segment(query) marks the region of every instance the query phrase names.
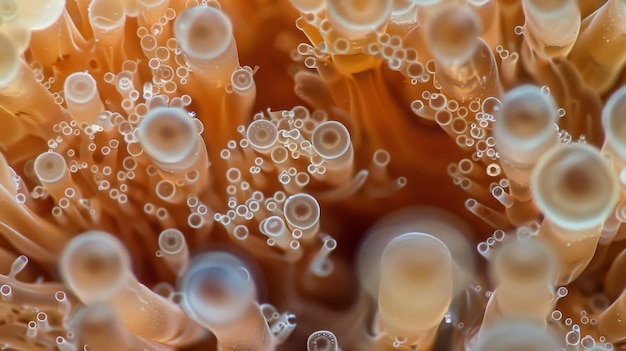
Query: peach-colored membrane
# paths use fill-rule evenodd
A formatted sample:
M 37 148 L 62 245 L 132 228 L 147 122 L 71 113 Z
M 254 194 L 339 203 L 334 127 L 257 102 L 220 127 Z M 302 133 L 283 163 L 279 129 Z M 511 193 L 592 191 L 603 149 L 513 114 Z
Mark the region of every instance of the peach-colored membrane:
M 191 0 L 0 0 L 0 274 L 0 349 L 23 350 L 355 350 L 608 350 L 624 348 L 626 339 L 626 179 L 626 0 Z

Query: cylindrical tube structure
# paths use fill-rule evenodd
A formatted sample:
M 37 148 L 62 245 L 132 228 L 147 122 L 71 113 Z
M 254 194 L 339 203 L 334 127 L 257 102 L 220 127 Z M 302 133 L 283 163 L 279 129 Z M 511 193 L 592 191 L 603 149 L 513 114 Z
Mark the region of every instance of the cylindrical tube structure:
M 516 321 L 514 320 L 501 323 L 483 334 L 481 333 L 475 342 L 471 347 L 471 351 L 509 351 L 513 350 L 536 351 L 557 351 L 561 349 L 555 339 L 547 332 L 546 328 L 526 321 Z
M 172 271 L 177 274 L 181 274 L 186 270 L 189 258 L 189 250 L 184 235 L 180 230 L 174 228 L 170 228 L 162 231 L 159 236 L 158 239 L 159 248 L 163 257 Z
M 509 181 L 509 193 L 513 199 L 513 205 L 506 209 L 508 217 L 515 224 L 522 224 L 537 217 L 537 211 L 532 201 L 532 196 L 530 190 L 530 178 L 532 170 L 539 159 L 543 154 L 558 143 L 557 132 L 555 128 L 558 118 L 556 103 L 551 95 L 543 93 L 540 87 L 532 85 L 522 85 L 509 91 L 504 95 L 501 108 L 495 115 L 496 120 L 493 127 L 493 134 L 495 141 L 495 146 L 500 158 L 500 163 Z
M 104 111 L 104 106 L 100 97 L 95 79 L 89 73 L 83 72 L 76 72 L 69 75 L 66 79 L 64 85 L 64 94 L 66 103 L 72 117 L 79 124 L 85 123 L 90 125 L 98 123 L 98 115 Z
M 184 343 L 197 341 L 202 334 L 199 327 L 189 319 L 181 309 L 173 302 L 155 293 L 137 281 L 131 270 L 130 254 L 121 241 L 112 235 L 103 231 L 93 230 L 78 235 L 68 243 L 62 253 L 58 264 L 63 281 L 82 302 L 88 305 L 101 302 L 109 304 L 130 331 L 140 336 L 159 342 L 168 342 L 174 340 Z
M 580 34 L 569 56 L 570 60 L 578 69 L 585 83 L 601 94 L 606 93 L 614 84 L 617 80 L 621 71 L 626 63 L 626 5 L 623 0 L 609 0 L 599 9 L 584 20 Z
M 449 97 L 461 102 L 477 98 L 498 97 L 502 96 L 502 89 L 494 56 L 490 48 L 479 36 L 481 32 L 481 27 L 478 17 L 468 7 L 460 6 L 449 6 L 430 17 L 426 24 L 426 34 L 428 45 L 436 62 L 435 76 L 442 89 Z
M 287 224 L 291 230 L 298 229 L 302 230 L 303 237 L 306 241 L 316 235 L 319 230 L 320 208 L 319 204 L 313 196 L 305 193 L 301 193 L 290 196 L 284 203 L 284 216 Z
M 332 26 L 338 33 L 340 37 L 350 40 L 355 40 L 362 39 L 366 36 L 378 31 L 386 25 L 389 19 L 393 5 L 393 0 L 370 0 L 359 2 L 347 2 L 339 0 L 326 0 L 328 18 Z
M 545 324 L 546 319 L 553 310 L 555 302 L 553 298 L 558 270 L 558 262 L 553 252 L 543 243 L 537 240 L 516 240 L 508 243 L 496 251 L 492 263 L 492 275 L 494 279 L 495 290 L 492 295 L 486 311 L 482 328 L 489 328 L 503 319 L 518 318 L 523 318 L 530 321 L 534 321 L 539 325 Z
M 325 161 L 324 164 L 326 171 L 324 175 L 324 181 L 336 185 L 340 185 L 346 183 L 353 175 L 354 168 L 353 164 L 354 160 L 354 152 L 353 147 L 348 130 L 344 125 L 336 121 L 329 121 L 318 124 L 311 135 L 311 143 L 314 151 Z
M 620 194 L 618 180 L 610 166 L 597 148 L 584 144 L 572 144 L 570 145 L 560 145 L 547 152 L 538 162 L 531 176 L 531 187 L 534 201 L 545 217 L 539 229 L 538 237 L 548 244 L 560 259 L 560 272 L 558 282 L 565 285 L 578 277 L 593 258 L 599 239 L 603 223 L 615 208 Z
M 88 344 L 90 350 L 97 351 L 115 350 L 124 351 L 129 351 L 143 349 L 157 349 L 167 351 L 172 349 L 160 344 L 148 341 L 135 335 L 125 328 L 123 323 L 109 305 L 102 303 L 95 303 L 82 308 L 75 313 L 72 318 L 71 323 L 76 331 L 76 339 L 81 347 Z
M 574 45 L 578 36 L 581 24 L 581 15 L 576 0 L 523 0 L 522 3 L 525 16 L 524 33 L 524 38 L 530 47 L 538 54 L 548 59 L 567 56 Z
M 385 333 L 392 338 L 401 339 L 406 338 L 407 345 L 420 344 L 420 348 L 431 342 L 438 327 L 449 307 L 453 296 L 453 261 L 449 250 L 443 242 L 429 234 L 417 233 L 408 233 L 398 236 L 389 242 L 383 252 L 380 263 L 381 271 L 378 298 L 379 311 Z
M 208 6 L 197 6 L 185 9 L 176 19 L 174 25 L 174 34 L 183 53 L 195 76 L 204 83 L 212 87 L 217 86 L 223 86 L 230 83 L 232 73 L 239 67 L 239 61 L 236 43 L 232 31 L 232 24 L 230 20 L 221 10 Z
M 249 271 L 243 262 L 232 254 L 221 252 L 210 252 L 194 258 L 190 263 L 188 270 L 178 283 L 179 289 L 184 296 L 182 305 L 188 315 L 198 323 L 213 332 L 219 342 L 219 348 L 223 351 L 249 350 L 268 351 L 274 350 L 276 341 L 273 336 L 256 300 L 256 288 Z
M 175 181 L 179 179 L 183 179 L 188 172 L 195 170 L 199 172 L 199 189 L 204 189 L 209 182 L 209 175 L 208 171 L 209 163 L 206 147 L 194 120 L 184 109 L 173 107 L 155 107 L 142 118 L 136 131 L 136 135 L 143 150 L 160 170 L 163 177 Z
M 611 154 L 615 169 L 619 171 L 626 165 L 626 118 L 623 117 L 626 115 L 626 84 L 613 93 L 604 106 L 602 112 L 602 124 L 606 139 L 602 150 Z

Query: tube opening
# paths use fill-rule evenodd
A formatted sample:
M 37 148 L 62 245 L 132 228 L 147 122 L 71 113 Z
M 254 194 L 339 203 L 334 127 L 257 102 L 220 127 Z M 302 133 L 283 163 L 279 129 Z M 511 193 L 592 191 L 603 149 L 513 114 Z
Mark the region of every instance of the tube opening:
M 196 129 L 192 119 L 184 110 L 176 108 L 158 107 L 149 112 L 141 121 L 137 131 L 137 135 L 143 148 L 152 158 L 165 163 L 175 163 L 181 161 L 189 155 L 194 149 L 196 145 L 197 135 Z
M 202 59 L 212 59 L 217 57 L 224 53 L 229 47 L 232 41 L 232 24 L 226 15 L 221 11 L 215 8 L 207 6 L 196 6 L 186 10 L 179 15 L 175 21 L 174 26 L 174 34 L 181 48 L 184 52 L 192 57 Z
M 94 230 L 85 232 L 71 240 L 62 252 L 59 264 L 60 272 L 65 282 L 80 299 L 86 303 L 97 301 L 105 301 L 125 286 L 130 270 L 130 258 L 126 249 L 120 240 L 108 233 Z

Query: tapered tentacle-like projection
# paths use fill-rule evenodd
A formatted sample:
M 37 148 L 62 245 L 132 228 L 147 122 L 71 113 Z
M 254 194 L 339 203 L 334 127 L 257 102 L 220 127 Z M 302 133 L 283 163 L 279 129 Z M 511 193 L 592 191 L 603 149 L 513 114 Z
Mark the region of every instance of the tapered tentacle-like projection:
M 181 308 L 170 301 L 156 294 L 137 281 L 131 270 L 131 259 L 128 252 L 120 240 L 107 233 L 99 231 L 89 231 L 77 236 L 67 245 L 60 257 L 60 272 L 65 282 L 79 299 L 88 305 L 96 303 L 108 303 L 129 330 L 140 336 L 165 343 L 172 342 L 193 342 L 203 335 L 198 328 L 183 312 Z
M 554 298 L 556 281 L 559 267 L 554 254 L 548 247 L 538 240 L 515 240 L 502 247 L 496 252 L 492 262 L 492 267 L 495 289 L 486 308 L 486 312 L 482 327 L 485 331 L 495 327 L 503 320 L 514 318 L 522 318 L 535 323 L 539 326 L 545 326 L 547 319 L 554 308 L 555 303 Z M 481 333 L 485 332 L 481 328 Z
M 328 121 L 318 125 L 313 132 L 311 138 L 312 149 L 326 161 L 326 173 L 325 178 L 335 184 L 340 184 L 344 183 L 353 176 L 353 166 L 354 152 L 349 133 L 346 127 L 341 123 L 334 121 Z
M 606 93 L 615 82 L 617 76 L 617 72 L 621 71 L 626 63 L 626 52 L 623 48 L 626 40 L 626 3 L 622 0 L 608 1 L 599 9 L 583 21 L 580 34 L 571 53 L 571 59 L 574 64 L 578 68 L 585 83 L 595 90 L 601 93 Z
M 100 54 L 104 56 L 105 64 L 111 69 L 118 70 L 125 58 L 125 52 L 121 49 L 124 45 L 124 33 L 126 18 L 126 5 L 124 0 L 117 0 L 111 1 L 101 0 L 91 1 L 88 9 L 89 19 L 97 45 L 96 46 Z
M 68 109 L 73 119 L 80 123 L 97 124 L 99 114 L 104 112 L 104 106 L 98 91 L 96 80 L 92 76 L 87 73 L 81 72 L 76 72 L 67 77 L 64 86 L 64 93 Z
M 513 89 L 506 93 L 502 101 L 502 107 L 496 113 L 493 133 L 495 140 L 495 145 L 500 157 L 501 165 L 509 180 L 509 192 L 514 202 L 506 209 L 510 219 L 516 224 L 522 224 L 537 217 L 530 189 L 530 179 L 531 173 L 540 157 L 547 151 L 558 143 L 557 134 L 555 127 L 558 117 L 556 104 L 551 96 L 541 90 L 539 86 L 524 85 Z
M 167 262 L 172 271 L 178 274 L 185 272 L 188 264 L 189 256 L 189 250 L 183 233 L 176 229 L 166 229 L 160 233 L 158 238 L 160 251 L 161 254 Z
M 379 286 L 378 299 L 379 311 L 382 321 L 384 332 L 398 344 L 419 345 L 420 349 L 426 350 L 433 342 L 438 326 L 449 306 L 453 295 L 453 262 L 449 251 L 443 242 L 430 235 L 421 233 L 408 233 L 395 238 L 388 243 L 382 255 L 381 262 L 381 278 Z M 407 296 L 414 296 L 410 300 Z
M 187 173 L 195 171 L 199 172 L 200 189 L 205 188 L 209 182 L 208 175 L 209 161 L 204 141 L 199 135 L 199 131 L 191 116 L 184 110 L 180 108 L 164 107 L 158 107 L 151 110 L 142 120 L 137 129 L 137 137 L 144 151 L 162 173 L 163 177 L 175 180 L 183 179 Z
M 256 300 L 256 287 L 250 272 L 241 260 L 231 254 L 220 252 L 212 252 L 195 258 L 190 264 L 188 270 L 179 282 L 179 287 L 183 296 L 183 309 L 197 322 L 214 333 L 222 350 L 237 350 L 242 348 L 260 350 L 272 350 L 276 342 Z
M 580 275 L 592 258 L 600 237 L 602 225 L 614 209 L 619 196 L 619 187 L 617 178 L 607 162 L 595 147 L 584 145 L 557 146 L 544 155 L 534 169 L 531 180 L 534 200 L 545 217 L 539 229 L 539 237 L 547 242 L 560 259 L 559 283 L 568 283 Z
M 11 114 L 19 116 L 33 125 L 34 133 L 47 137 L 51 137 L 50 129 L 52 125 L 67 118 L 66 113 L 55 101 L 51 93 L 44 88 L 37 80 L 25 61 L 21 57 L 20 48 L 15 46 L 10 40 L 8 35 L 0 33 L 0 45 L 3 49 L 0 60 L 0 101 L 4 109 Z
M 580 15 L 580 11 L 575 0 L 562 0 L 546 1 L 524 0 L 522 3 L 525 16 L 524 32 L 525 40 L 534 52 L 548 59 L 567 56 L 571 50 L 578 36 L 581 24 Z
M 606 139 L 602 150 L 610 153 L 615 167 L 617 171 L 621 171 L 626 164 L 626 133 L 623 132 L 626 130 L 625 120 L 623 117 L 626 113 L 626 85 L 614 92 L 603 109 L 602 118 L 602 122 L 603 128 L 606 134 Z
M 133 334 L 125 328 L 122 322 L 111 307 L 103 303 L 94 303 L 81 309 L 76 314 L 71 322 L 76 326 L 77 332 L 76 337 L 83 343 L 89 345 L 92 350 L 107 350 L 111 348 L 122 351 L 156 348 L 166 350 L 170 350 L 167 346 L 147 341 Z
M 238 51 L 232 32 L 232 25 L 230 20 L 220 9 L 208 6 L 196 6 L 185 11 L 177 17 L 174 27 L 174 34 L 187 62 L 191 68 L 194 75 L 205 84 L 211 85 L 222 86 L 229 82 L 232 72 L 239 66 Z
M 443 90 L 451 97 L 460 101 L 473 98 L 485 98 L 491 96 L 498 97 L 502 96 L 502 89 L 499 83 L 499 77 L 495 59 L 487 44 L 479 37 L 481 26 L 477 15 L 468 8 L 451 6 L 430 17 L 427 23 L 427 39 L 436 63 L 436 70 L 435 75 Z

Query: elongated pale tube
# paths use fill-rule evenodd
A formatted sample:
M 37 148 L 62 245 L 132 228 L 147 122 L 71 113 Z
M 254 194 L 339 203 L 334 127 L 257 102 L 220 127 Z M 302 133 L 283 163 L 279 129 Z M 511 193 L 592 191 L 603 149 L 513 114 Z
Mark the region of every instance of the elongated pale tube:
M 615 171 L 619 178 L 620 174 L 626 165 L 626 125 L 624 116 L 626 115 L 626 84 L 612 94 L 604 106 L 602 112 L 602 125 L 605 135 L 605 140 L 602 148 L 602 152 L 607 153 L 611 156 L 614 172 Z M 613 241 L 620 230 L 622 222 L 618 220 L 616 213 L 612 213 L 605 223 L 603 227 L 600 243 L 604 245 L 608 245 Z M 626 192 L 623 186 L 621 186 L 622 195 Z
M 509 351 L 513 350 L 536 351 L 557 351 L 561 349 L 556 341 L 548 332 L 545 327 L 541 326 L 525 321 L 520 321 L 513 320 L 500 323 L 485 333 L 480 335 L 471 347 L 471 351 Z
M 609 152 L 612 156 L 615 169 L 620 170 L 626 166 L 626 118 L 623 117 L 626 115 L 626 84 L 613 93 L 604 106 L 602 113 L 602 125 L 606 136 L 605 143 L 603 147 L 603 151 Z
M 182 179 L 189 171 L 196 170 L 200 173 L 200 180 L 199 189 L 205 188 L 209 181 L 208 169 L 209 165 L 207 150 L 192 117 L 183 108 L 165 107 L 156 107 L 149 111 L 142 119 L 137 129 L 136 134 L 143 149 L 154 163 L 162 172 L 162 176 L 169 177 L 173 180 Z
M 386 25 L 390 16 L 393 5 L 393 0 L 368 0 L 360 2 L 347 2 L 339 0 L 326 0 L 328 18 L 332 26 L 339 34 L 342 37 L 349 40 L 358 40 L 374 32 L 378 31 Z
M 305 193 L 301 193 L 290 196 L 286 201 L 283 208 L 284 216 L 288 226 L 291 230 L 298 229 L 302 231 L 303 239 L 308 240 L 317 234 L 319 230 L 320 208 L 319 204 L 313 196 Z
M 493 53 L 487 44 L 479 38 L 481 26 L 476 14 L 467 7 L 463 6 L 449 6 L 429 18 L 426 24 L 426 36 L 429 47 L 436 62 L 435 76 L 443 89 L 450 97 L 461 102 L 475 98 L 500 97 L 502 93 L 502 88 L 499 81 L 498 71 Z
M 180 230 L 174 228 L 170 228 L 162 231 L 159 236 L 158 239 L 159 248 L 169 267 L 177 274 L 181 274 L 185 271 L 188 264 L 189 256 L 189 250 L 184 235 Z
M 597 325 L 599 330 L 607 339 L 609 341 L 613 343 L 618 343 L 626 340 L 626 325 L 623 317 L 626 316 L 626 290 L 623 290 L 620 296 L 604 311 L 597 318 L 598 323 Z
M 159 342 L 179 341 L 182 343 L 193 342 L 202 336 L 201 329 L 191 321 L 177 305 L 153 292 L 138 281 L 131 271 L 130 255 L 120 240 L 108 233 L 96 230 L 82 233 L 71 240 L 65 247 L 60 257 L 58 265 L 63 281 L 82 302 L 89 305 L 94 303 L 105 302 L 111 306 L 130 331 L 140 336 Z
M 420 349 L 428 349 L 428 344 L 432 341 L 438 327 L 449 307 L 453 294 L 453 262 L 449 250 L 443 242 L 429 234 L 417 233 L 408 233 L 399 236 L 390 241 L 383 252 L 380 263 L 381 269 L 378 300 L 379 312 L 383 322 L 383 328 L 386 334 L 393 338 L 406 338 L 406 345 L 420 344 Z
M 534 201 L 545 217 L 540 226 L 538 236 L 548 244 L 556 254 L 560 261 L 559 284 L 566 284 L 575 279 L 589 263 L 593 257 L 600 237 L 602 225 L 614 209 L 619 198 L 619 184 L 617 178 L 606 160 L 597 148 L 584 144 L 572 144 L 555 147 L 544 155 L 537 164 L 531 176 L 531 187 Z
M 65 119 L 66 115 L 61 106 L 57 104 L 49 91 L 35 79 L 34 73 L 20 56 L 21 54 L 10 40 L 4 33 L 0 33 L 0 75 L 0 106 L 12 114 L 28 120 L 39 126 L 46 137 L 52 137 L 52 125 Z
M 136 0 L 137 6 L 139 10 L 137 18 L 138 18 L 138 25 L 148 28 L 153 24 L 158 22 L 160 17 L 164 15 L 167 9 L 169 4 L 169 0 Z M 160 33 L 162 38 L 164 33 Z
M 311 137 L 311 141 L 313 149 L 325 162 L 326 172 L 324 178 L 325 181 L 331 184 L 340 185 L 346 183 L 353 175 L 354 152 L 349 133 L 346 127 L 342 124 L 336 121 L 328 121 L 319 124 L 314 130 Z
M 256 300 L 256 288 L 248 269 L 243 262 L 233 255 L 223 252 L 210 252 L 194 258 L 190 263 L 188 270 L 178 283 L 178 287 L 183 295 L 182 305 L 188 315 L 198 323 L 213 332 L 219 342 L 219 347 L 222 351 L 249 350 L 269 351 L 274 350 L 275 340 Z
M 539 325 L 545 324 L 546 319 L 553 310 L 555 302 L 553 298 L 558 271 L 558 263 L 552 250 L 543 243 L 536 240 L 516 240 L 510 242 L 497 250 L 492 261 L 492 267 L 495 289 L 487 307 L 482 328 L 489 328 L 503 319 L 512 318 L 523 318 L 530 321 L 534 321 Z
M 558 119 L 557 106 L 551 95 L 542 93 L 541 88 L 533 85 L 522 85 L 507 92 L 503 97 L 501 109 L 495 115 L 496 120 L 493 127 L 493 135 L 495 139 L 495 147 L 500 157 L 500 163 L 509 180 L 510 186 L 510 193 L 514 201 L 513 206 L 507 209 L 507 214 L 510 220 L 516 224 L 521 224 L 535 218 L 537 214 L 533 204 L 530 189 L 530 178 L 532 171 L 540 157 L 547 151 L 558 143 L 557 132 L 554 126 Z
M 88 9 L 89 19 L 96 42 L 96 47 L 104 56 L 110 68 L 116 71 L 120 69 L 123 62 L 126 58 L 124 50 L 124 30 L 126 18 L 126 9 L 124 0 L 93 0 L 90 4 Z
M 598 10 L 584 19 L 580 33 L 569 57 L 571 61 L 578 69 L 585 83 L 601 94 L 607 92 L 617 80 L 621 71 L 626 63 L 626 3 L 622 0 L 609 0 Z
M 31 29 L 27 21 L 22 21 L 22 16 L 20 16 L 20 9 L 17 0 L 3 0 L 1 4 L 2 6 L 2 22 L 0 28 L 0 32 L 8 38 L 19 54 L 20 53 L 24 52 L 29 46 L 31 35 Z
M 548 59 L 567 56 L 574 45 L 579 33 L 581 22 L 581 15 L 576 0 L 523 0 L 522 3 L 525 16 L 524 33 L 524 39 L 536 53 Z
M 238 68 L 231 74 L 230 87 L 232 89 L 226 89 L 227 93 L 225 97 L 225 105 L 227 105 L 227 109 L 230 121 L 234 124 L 238 125 L 247 123 L 251 114 L 256 96 L 256 85 L 254 79 L 254 70 L 247 66 Z
M 102 303 L 95 303 L 84 307 L 79 310 L 73 315 L 71 323 L 76 331 L 76 339 L 81 345 L 89 345 L 89 349 L 96 351 L 117 350 L 122 351 L 159 349 L 157 350 L 173 350 L 161 344 L 148 341 L 135 335 L 125 328 L 123 323 L 109 305 Z
M 58 202 L 61 198 L 65 197 L 65 192 L 67 188 L 71 187 L 76 190 L 78 187 L 74 183 L 72 179 L 66 162 L 63 156 L 55 152 L 46 152 L 41 154 L 35 159 L 34 166 L 35 173 L 38 179 L 53 199 Z M 81 197 L 79 193 L 77 197 Z
M 230 20 L 221 10 L 207 6 L 195 6 L 183 11 L 176 19 L 174 25 L 174 34 L 195 76 L 210 86 L 222 86 L 229 83 L 231 75 L 239 65 L 238 51 L 232 31 L 232 25 Z
M 67 77 L 64 84 L 64 94 L 66 103 L 69 111 L 73 119 L 79 123 L 96 124 L 98 121 L 98 115 L 104 111 L 104 106 L 100 97 L 95 79 L 89 73 L 83 72 L 75 72 Z
M 261 233 L 265 235 L 269 238 L 273 240 L 276 244 L 285 250 L 289 248 L 289 244 L 291 240 L 291 233 L 287 229 L 285 223 L 281 217 L 277 216 L 269 216 L 261 221 L 259 225 L 259 229 Z
M 426 206 L 422 207 L 409 207 L 392 213 L 379 220 L 370 230 L 365 239 L 360 246 L 356 260 L 357 273 L 364 290 L 370 294 L 373 298 L 377 300 L 381 273 L 380 259 L 387 244 L 396 237 L 408 233 L 414 232 L 427 233 L 444 242 L 452 254 L 456 264 L 463 273 L 455 283 L 455 296 L 465 290 L 467 277 L 473 277 L 476 265 L 473 250 L 467 239 L 468 235 L 472 232 L 470 227 L 458 217 L 451 213 L 438 208 Z
M 251 147 L 256 151 L 261 153 L 268 154 L 272 151 L 277 142 L 279 133 L 277 128 L 273 123 L 268 120 L 261 120 L 252 121 L 246 130 L 246 137 Z

